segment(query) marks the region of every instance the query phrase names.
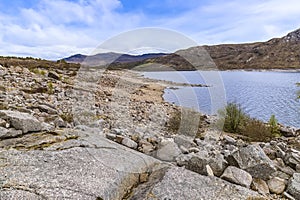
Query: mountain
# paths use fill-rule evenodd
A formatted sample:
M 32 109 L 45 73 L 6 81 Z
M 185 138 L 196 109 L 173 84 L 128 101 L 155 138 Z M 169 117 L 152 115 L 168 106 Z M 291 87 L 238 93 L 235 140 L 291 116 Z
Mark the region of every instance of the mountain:
M 240 44 L 225 44 L 209 46 L 200 46 L 178 51 L 173 54 L 167 55 L 163 57 L 152 60 L 157 63 L 171 65 L 176 69 L 182 70 L 185 67 L 188 71 L 193 67 L 191 64 L 200 66 L 201 67 L 211 67 L 212 64 L 207 55 L 209 55 L 211 59 L 216 65 L 218 69 L 226 70 L 227 69 L 300 69 L 300 29 L 292 32 L 281 38 L 275 38 L 265 42 L 261 42 Z M 192 62 L 188 59 L 184 59 L 184 58 L 193 56 L 203 57 L 202 60 L 198 58 L 198 64 L 196 58 Z M 204 62 L 203 58 L 207 57 L 207 60 Z M 206 62 L 208 66 L 204 66 Z M 175 56 L 174 54 L 178 55 L 180 56 Z M 206 53 L 203 51 L 206 50 Z
M 275 38 L 270 40 L 266 42 L 261 42 L 245 44 L 230 44 L 210 46 L 203 46 L 207 51 L 216 64 L 220 69 L 272 69 L 291 69 L 300 68 L 300 29 L 292 32 L 281 38 Z
M 139 55 L 120 54 L 118 53 L 111 52 L 107 53 L 101 53 L 94 55 L 89 56 L 80 54 L 77 54 L 64 59 L 66 62 L 71 63 L 80 63 L 88 65 L 97 66 L 110 64 L 112 65 L 116 64 L 131 63 L 139 62 L 148 59 L 159 57 L 166 55 L 167 54 L 161 53 L 154 53 Z
M 95 66 L 110 64 L 110 68 L 132 68 L 138 66 L 142 69 L 150 68 L 159 69 L 157 66 L 162 65 L 170 67 L 175 70 L 195 70 L 195 66 L 198 69 L 210 69 L 217 68 L 222 70 L 231 69 L 300 69 L 300 29 L 298 29 L 281 38 L 275 38 L 265 42 L 261 42 L 238 44 L 224 44 L 209 46 L 208 45 L 192 47 L 188 49 L 184 49 L 170 54 L 147 54 L 135 56 L 126 54 L 108 53 L 99 54 L 91 56 L 87 56 L 78 54 L 65 59 L 65 61 L 74 63 L 82 63 Z

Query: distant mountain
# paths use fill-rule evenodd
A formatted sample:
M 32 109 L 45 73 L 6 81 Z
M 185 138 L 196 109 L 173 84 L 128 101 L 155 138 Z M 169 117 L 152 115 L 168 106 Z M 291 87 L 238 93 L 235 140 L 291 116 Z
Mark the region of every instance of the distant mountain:
M 101 53 L 94 55 L 89 56 L 80 54 L 77 54 L 63 59 L 67 62 L 72 63 L 78 63 L 90 65 L 94 66 L 98 66 L 110 64 L 114 64 L 133 63 L 143 61 L 147 59 L 155 58 L 160 57 L 165 55 L 167 54 L 161 53 L 154 53 L 139 55 L 120 54 L 116 53 L 110 52 L 108 53 Z

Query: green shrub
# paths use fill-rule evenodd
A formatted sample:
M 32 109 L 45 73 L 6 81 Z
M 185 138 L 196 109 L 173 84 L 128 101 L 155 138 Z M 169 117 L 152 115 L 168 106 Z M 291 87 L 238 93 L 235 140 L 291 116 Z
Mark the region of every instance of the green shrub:
M 54 89 L 53 84 L 50 80 L 47 84 L 48 88 L 47 87 L 48 91 L 48 94 L 53 94 L 54 93 Z
M 269 126 L 271 134 L 274 136 L 280 136 L 280 135 L 277 119 L 276 120 L 275 115 L 271 115 L 269 122 Z
M 223 130 L 227 132 L 236 133 L 240 133 L 243 126 L 244 126 L 245 122 L 245 121 L 248 117 L 244 112 L 242 108 L 239 104 L 233 103 L 229 103 L 225 108 L 225 109 L 219 111 L 220 116 L 224 119 L 224 121 Z

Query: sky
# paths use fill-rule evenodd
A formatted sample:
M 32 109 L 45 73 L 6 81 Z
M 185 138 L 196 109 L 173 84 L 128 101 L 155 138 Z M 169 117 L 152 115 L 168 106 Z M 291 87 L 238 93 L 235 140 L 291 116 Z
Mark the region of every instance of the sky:
M 275 37 L 281 37 L 294 30 L 300 28 L 300 0 L 175 0 L 0 0 L 0 55 L 7 56 L 28 56 L 54 60 L 63 58 L 78 53 L 89 54 L 99 45 L 110 38 L 123 32 L 146 27 L 152 27 L 176 31 L 192 39 L 200 45 L 230 43 L 241 43 L 259 41 L 265 41 Z

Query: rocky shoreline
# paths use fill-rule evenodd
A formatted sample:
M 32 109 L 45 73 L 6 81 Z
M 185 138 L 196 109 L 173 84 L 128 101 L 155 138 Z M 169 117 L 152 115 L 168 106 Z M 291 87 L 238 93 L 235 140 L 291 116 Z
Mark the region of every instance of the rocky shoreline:
M 300 140 L 299 131 L 282 127 L 283 136 L 269 142 L 250 143 L 235 135 L 222 132 L 214 128 L 215 117 L 207 116 L 164 102 L 162 97 L 164 88 L 178 86 L 168 82 L 146 79 L 134 72 L 123 70 L 115 70 L 109 71 L 84 68 L 74 69 L 45 68 L 42 66 L 33 70 L 25 66 L 0 66 L 0 199 L 163 199 L 300 199 Z

